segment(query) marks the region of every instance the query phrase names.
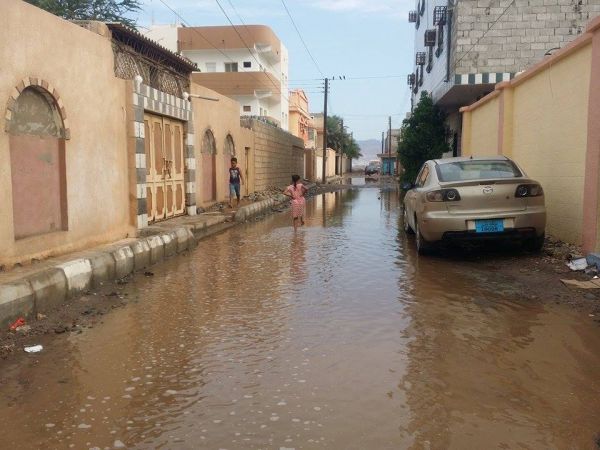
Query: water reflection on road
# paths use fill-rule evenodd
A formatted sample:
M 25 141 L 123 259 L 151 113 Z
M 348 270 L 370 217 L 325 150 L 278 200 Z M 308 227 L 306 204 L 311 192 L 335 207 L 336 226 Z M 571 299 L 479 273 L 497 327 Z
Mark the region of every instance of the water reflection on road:
M 417 257 L 413 244 L 400 233 L 397 192 L 367 188 L 321 195 L 307 203 L 307 226 L 294 233 L 287 212 L 236 228 L 200 243 L 195 251 L 154 268 L 154 278 L 138 277 L 125 288 L 132 303 L 106 317 L 104 323 L 82 334 L 52 340 L 43 353 L 2 369 L 0 424 L 4 445 L 14 448 L 90 448 L 94 447 L 244 449 L 273 448 L 391 449 L 406 448 L 592 448 L 600 425 L 600 338 L 599 329 L 566 308 L 523 300 L 520 288 L 486 270 L 466 270 L 460 262 Z

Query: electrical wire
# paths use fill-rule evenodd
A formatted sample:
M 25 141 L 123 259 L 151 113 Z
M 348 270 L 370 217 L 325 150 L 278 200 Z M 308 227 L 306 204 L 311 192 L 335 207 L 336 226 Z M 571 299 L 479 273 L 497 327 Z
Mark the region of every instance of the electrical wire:
M 297 33 L 306 51 L 320 74 L 324 79 L 325 77 L 319 66 L 317 62 L 310 51 L 299 30 L 284 0 L 280 0 Z
M 181 22 L 202 38 L 206 42 L 231 62 L 237 63 L 235 61 L 214 44 L 195 27 L 191 26 L 177 11 L 167 4 L 165 0 L 159 0 L 163 5 L 171 11 L 174 15 L 178 17 Z M 254 72 L 248 72 L 257 82 L 262 83 L 255 75 L 254 77 Z M 285 96 L 285 95 L 281 90 L 281 88 L 275 85 L 278 90 L 278 94 Z
M 248 51 L 250 55 L 256 62 L 260 68 L 261 63 L 250 49 L 248 45 L 243 37 L 238 30 L 236 26 L 232 21 L 227 13 L 221 4 L 219 0 L 215 0 L 220 9 L 238 36 L 241 40 L 245 47 Z M 289 98 L 281 91 L 281 86 L 277 86 L 275 82 L 269 78 L 271 82 L 276 88 L 280 90 L 280 94 L 289 102 Z M 274 71 L 274 68 L 268 63 L 272 70 Z M 228 2 L 231 4 L 231 1 Z

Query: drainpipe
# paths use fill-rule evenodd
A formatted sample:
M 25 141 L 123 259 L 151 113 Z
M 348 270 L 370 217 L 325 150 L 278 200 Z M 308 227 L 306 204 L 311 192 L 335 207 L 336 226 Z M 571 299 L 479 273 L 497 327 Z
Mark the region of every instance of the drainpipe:
M 452 0 L 448 0 L 447 9 L 447 26 L 448 30 L 447 47 L 447 52 L 446 73 L 446 77 L 445 81 L 448 82 L 450 81 L 450 70 L 451 72 L 450 65 L 451 60 L 452 34 L 452 26 L 453 10 L 455 5 Z

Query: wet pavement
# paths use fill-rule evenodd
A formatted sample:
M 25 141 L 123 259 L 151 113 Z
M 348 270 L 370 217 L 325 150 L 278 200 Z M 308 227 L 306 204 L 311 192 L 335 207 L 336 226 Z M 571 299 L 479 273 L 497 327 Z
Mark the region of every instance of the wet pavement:
M 485 267 L 480 270 L 446 258 L 418 258 L 412 239 L 404 238 L 396 191 L 365 188 L 316 196 L 307 203 L 307 226 L 293 232 L 287 211 L 233 229 L 201 242 L 196 250 L 153 268 L 154 277 L 136 276 L 123 290 L 129 305 L 104 316 L 103 323 L 81 333 L 45 338 L 43 353 L 22 356 L 0 363 L 0 430 L 3 448 L 313 449 L 513 449 L 595 449 L 600 427 L 600 328 L 569 307 L 525 300 L 522 290 Z

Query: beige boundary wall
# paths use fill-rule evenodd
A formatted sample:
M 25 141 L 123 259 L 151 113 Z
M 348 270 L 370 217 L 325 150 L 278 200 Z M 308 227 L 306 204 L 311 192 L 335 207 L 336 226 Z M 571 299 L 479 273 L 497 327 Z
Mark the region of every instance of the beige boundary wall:
M 304 144 L 303 140 L 279 128 L 256 119 L 241 117 L 241 125 L 253 131 L 254 137 L 254 184 L 255 190 L 260 191 L 272 186 L 281 187 L 289 185 L 293 174 L 303 175 L 304 171 Z
M 230 98 L 198 84 L 192 83 L 191 87 L 193 111 L 193 122 L 195 133 L 196 171 L 196 205 L 204 207 L 208 206 L 215 201 L 206 201 L 202 192 L 204 168 L 202 167 L 203 161 L 201 154 L 203 150 L 202 143 L 205 133 L 209 131 L 213 134 L 216 146 L 216 180 L 217 196 L 216 201 L 221 202 L 228 200 L 229 196 L 229 173 L 231 155 L 225 153 L 225 144 L 228 134 L 233 141 L 234 149 L 234 156 L 238 159 L 238 163 L 246 177 L 245 183 L 241 188 L 243 196 L 255 191 L 255 172 L 253 159 L 254 155 L 254 136 L 252 132 L 240 125 L 240 106 L 238 102 Z M 193 96 L 200 96 L 205 98 L 198 98 Z
M 126 81 L 114 77 L 113 66 L 114 60 L 110 39 L 84 29 L 19 0 L 3 0 L 0 4 L 0 59 L 2 66 L 0 73 L 0 104 L 3 110 L 0 121 L 0 266 L 72 251 L 135 234 L 135 224 L 130 215 L 126 118 Z M 17 239 L 14 232 L 11 161 L 8 127 L 14 102 L 29 84 L 56 103 L 66 134 L 64 142 L 65 153 L 66 211 L 66 225 L 63 230 Z
M 541 182 L 545 190 L 548 215 L 548 232 L 566 241 L 583 244 L 586 251 L 598 249 L 598 193 L 599 185 L 598 168 L 600 156 L 600 102 L 600 18 L 588 24 L 587 32 L 565 47 L 510 81 L 498 84 L 495 91 L 472 105 L 463 108 L 462 156 L 502 154 L 512 158 L 533 178 Z

